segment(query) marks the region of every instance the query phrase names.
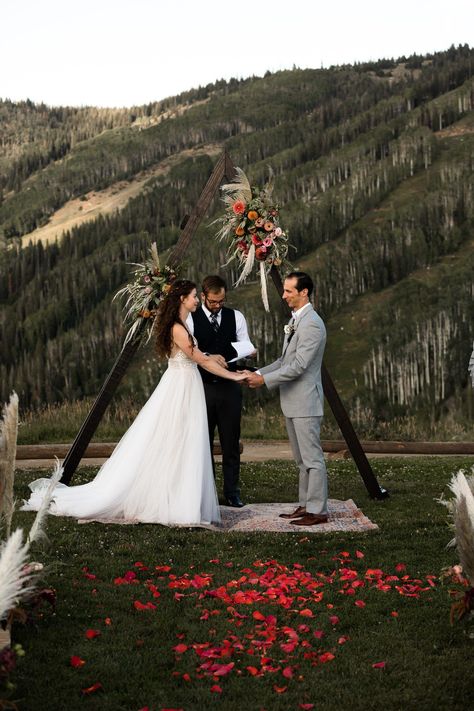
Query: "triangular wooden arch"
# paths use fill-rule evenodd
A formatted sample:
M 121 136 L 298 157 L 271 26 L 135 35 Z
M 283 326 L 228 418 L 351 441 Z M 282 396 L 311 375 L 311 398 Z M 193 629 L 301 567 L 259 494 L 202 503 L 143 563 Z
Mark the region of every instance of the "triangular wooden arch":
M 124 346 L 103 385 L 89 413 L 75 439 L 64 461 L 62 483 L 69 483 L 103 415 L 140 344 L 141 331 L 138 335 Z M 327 369 L 323 363 L 322 370 L 322 377 L 324 392 L 339 427 L 371 497 L 384 500 L 389 493 L 380 486 L 375 476 Z M 200 196 L 192 213 L 185 222 L 182 233 L 168 260 L 168 264 L 175 267 L 179 265 L 200 223 L 207 211 L 216 192 L 223 181 L 231 182 L 236 174 L 236 169 L 228 153 L 224 151 L 215 166 Z M 283 287 L 280 274 L 274 266 L 270 273 L 278 294 L 282 295 Z

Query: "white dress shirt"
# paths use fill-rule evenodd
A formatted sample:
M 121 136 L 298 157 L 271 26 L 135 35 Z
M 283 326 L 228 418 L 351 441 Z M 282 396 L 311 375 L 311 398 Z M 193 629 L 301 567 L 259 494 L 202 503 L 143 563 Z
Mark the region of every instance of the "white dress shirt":
M 297 310 L 292 312 L 292 315 L 296 322 L 299 317 L 300 317 L 303 311 L 309 307 L 313 307 L 312 306 L 311 302 L 308 302 L 308 303 L 301 307 Z
M 256 350 L 250 340 L 246 320 L 242 313 L 238 310 L 234 310 L 236 325 L 236 342 L 232 342 L 232 345 L 237 352 L 237 359 L 245 357 L 249 354 L 249 348 L 253 351 Z M 194 336 L 194 324 L 191 313 L 187 316 L 186 325 L 190 333 Z M 204 313 L 211 324 L 211 313 L 204 304 L 200 304 Z M 217 322 L 220 327 L 222 317 L 222 311 L 220 309 L 217 315 Z M 239 349 L 239 344 L 241 344 L 243 348 Z

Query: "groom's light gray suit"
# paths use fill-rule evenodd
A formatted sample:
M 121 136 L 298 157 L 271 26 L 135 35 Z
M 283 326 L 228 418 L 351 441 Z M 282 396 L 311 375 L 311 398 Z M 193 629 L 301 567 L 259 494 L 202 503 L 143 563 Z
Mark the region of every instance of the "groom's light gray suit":
M 308 513 L 327 514 L 327 473 L 320 441 L 320 427 L 323 414 L 324 397 L 321 379 L 321 368 L 326 339 L 326 331 L 324 323 L 311 304 L 307 304 L 289 323 L 294 325 L 294 332 L 286 336 L 284 341 L 282 355 L 273 363 L 260 369 L 266 385 L 270 390 L 279 386 L 281 407 L 286 420 L 286 425 L 294 457 L 299 468 L 299 505 L 305 507 Z

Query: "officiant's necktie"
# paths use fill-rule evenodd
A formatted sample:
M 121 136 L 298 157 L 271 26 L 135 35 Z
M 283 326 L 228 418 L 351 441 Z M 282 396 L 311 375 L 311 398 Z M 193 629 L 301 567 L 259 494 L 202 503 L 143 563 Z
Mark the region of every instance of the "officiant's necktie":
M 218 316 L 216 313 L 211 313 L 210 317 L 210 321 L 213 328 L 216 333 L 217 333 L 219 329 Z

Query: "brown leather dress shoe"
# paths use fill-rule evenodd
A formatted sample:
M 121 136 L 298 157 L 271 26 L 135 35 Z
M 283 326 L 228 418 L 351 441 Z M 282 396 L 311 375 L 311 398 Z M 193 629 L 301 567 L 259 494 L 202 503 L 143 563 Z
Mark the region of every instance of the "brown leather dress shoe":
M 327 523 L 328 519 L 328 515 L 307 513 L 304 516 L 300 517 L 296 520 L 291 521 L 291 524 L 299 526 L 310 526 L 314 525 Z
M 305 507 L 298 506 L 294 512 L 290 513 L 285 513 L 279 514 L 279 518 L 280 517 L 284 519 L 293 519 L 298 518 L 304 516 L 306 516 L 306 511 Z

